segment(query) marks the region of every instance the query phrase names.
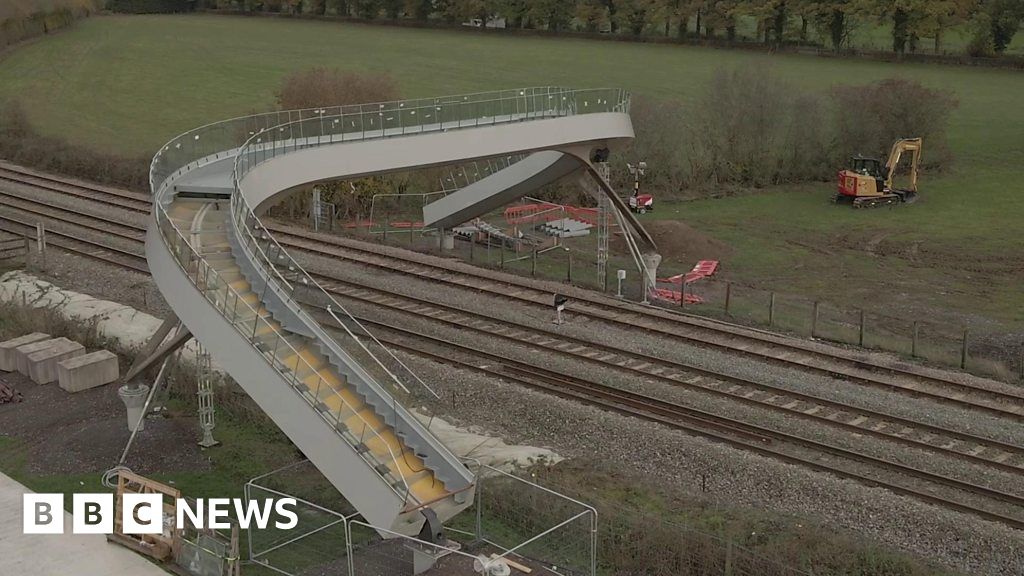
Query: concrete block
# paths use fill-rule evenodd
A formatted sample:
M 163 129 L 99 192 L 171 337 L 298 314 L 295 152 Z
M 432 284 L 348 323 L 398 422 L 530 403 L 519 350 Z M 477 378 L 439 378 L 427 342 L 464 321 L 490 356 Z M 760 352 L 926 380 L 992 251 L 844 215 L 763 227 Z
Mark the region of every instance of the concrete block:
M 107 384 L 119 379 L 119 367 L 117 355 L 105 350 L 95 352 L 63 360 L 57 364 L 58 381 L 61 388 L 68 392 L 77 392 Z
M 17 347 L 52 338 L 48 334 L 37 332 L 22 336 L 0 343 L 0 370 L 9 372 L 17 370 L 15 351 Z
M 57 380 L 57 365 L 60 361 L 85 354 L 85 347 L 76 342 L 62 338 L 61 342 L 42 350 L 27 355 L 29 366 L 29 377 L 38 384 L 47 384 Z
M 58 343 L 63 338 L 42 340 L 16 347 L 14 352 L 16 367 L 17 371 L 24 375 L 28 376 L 28 364 L 27 355 L 45 349 Z

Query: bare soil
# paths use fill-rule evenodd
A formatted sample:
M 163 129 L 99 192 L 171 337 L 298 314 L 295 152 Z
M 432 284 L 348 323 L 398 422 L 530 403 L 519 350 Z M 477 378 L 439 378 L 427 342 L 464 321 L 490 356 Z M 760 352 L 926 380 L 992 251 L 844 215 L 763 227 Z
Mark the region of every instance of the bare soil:
M 678 220 L 657 220 L 650 222 L 646 222 L 644 226 L 653 238 L 665 263 L 681 264 L 690 266 L 699 260 L 721 260 L 732 254 L 732 249 L 729 245 Z M 612 250 L 618 253 L 628 254 L 628 249 L 621 235 L 616 234 L 612 237 L 611 246 Z
M 92 472 L 102 472 L 116 465 L 129 437 L 124 406 L 118 398 L 116 385 L 108 385 L 72 394 L 66 392 L 55 383 L 39 385 L 20 374 L 0 372 L 0 381 L 24 395 L 21 403 L 0 405 L 0 434 L 16 439 L 24 449 L 27 474 L 38 475 L 78 474 Z M 196 444 L 197 425 L 195 418 L 148 418 L 143 429 L 137 436 L 126 463 L 132 470 L 142 474 L 209 470 L 209 461 Z

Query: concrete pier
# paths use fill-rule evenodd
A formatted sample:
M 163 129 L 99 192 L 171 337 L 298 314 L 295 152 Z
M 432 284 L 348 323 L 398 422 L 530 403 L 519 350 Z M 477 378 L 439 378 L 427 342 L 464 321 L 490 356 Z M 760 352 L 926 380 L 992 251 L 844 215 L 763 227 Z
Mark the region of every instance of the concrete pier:
M 134 388 L 125 385 L 118 390 L 118 394 L 122 401 L 126 407 L 127 426 L 129 431 L 135 431 L 137 424 L 139 432 L 144 429 L 144 419 L 140 420 L 141 415 L 149 392 L 149 386 L 145 385 L 140 385 Z

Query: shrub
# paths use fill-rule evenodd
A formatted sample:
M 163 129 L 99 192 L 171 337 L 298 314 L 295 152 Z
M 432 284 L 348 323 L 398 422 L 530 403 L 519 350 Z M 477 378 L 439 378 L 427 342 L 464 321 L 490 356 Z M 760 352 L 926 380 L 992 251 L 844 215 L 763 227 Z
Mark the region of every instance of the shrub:
M 132 158 L 98 152 L 54 138 L 42 136 L 35 132 L 21 107 L 16 102 L 8 105 L 0 112 L 0 157 L 12 162 L 37 169 L 110 185 L 142 190 L 148 189 L 148 173 L 150 161 L 148 157 Z
M 276 96 L 278 107 L 286 110 L 390 101 L 399 99 L 400 95 L 396 82 L 388 75 L 357 72 L 348 72 L 322 67 L 317 67 L 293 73 L 285 77 Z
M 764 68 L 742 68 L 728 72 L 720 71 L 713 78 L 703 97 L 697 100 L 691 111 L 687 143 L 690 148 L 689 161 L 690 178 L 696 186 L 734 185 L 760 187 L 772 184 L 818 179 L 828 173 L 827 154 L 821 153 L 829 147 L 826 131 L 822 130 L 824 109 L 819 96 L 802 93 Z
M 916 81 L 891 78 L 860 86 L 840 85 L 833 88 L 831 94 L 834 101 L 835 131 L 834 136 L 839 160 L 844 160 L 856 154 L 861 154 L 884 159 L 894 140 L 906 137 L 920 137 L 924 139 L 925 151 L 923 161 L 927 167 L 938 168 L 950 161 L 951 155 L 946 139 L 946 129 L 950 115 L 957 105 L 957 101 L 949 91 L 928 88 Z
M 131 13 L 172 13 L 185 12 L 193 10 L 195 6 L 195 0 L 108 0 L 106 6 L 107 9 L 114 12 Z
M 644 186 L 675 192 L 683 189 L 689 180 L 686 149 L 680 143 L 687 133 L 686 117 L 683 105 L 675 100 L 663 100 L 640 96 L 635 96 L 632 101 L 630 114 L 637 137 L 626 151 L 619 158 L 625 157 L 635 164 L 642 160 L 649 164 L 644 179 Z M 612 171 L 613 184 L 620 189 L 626 189 L 632 185 L 631 177 L 625 167 Z
M 865 85 L 842 85 L 825 92 L 803 92 L 761 68 L 717 72 L 704 94 L 688 105 L 639 97 L 634 100 L 631 114 L 637 139 L 616 161 L 648 161 L 645 186 L 664 192 L 694 196 L 711 190 L 718 194 L 737 188 L 761 187 L 774 184 L 829 180 L 857 153 L 884 158 L 894 140 L 904 137 L 921 137 L 925 139 L 924 167 L 940 168 L 952 159 L 944 134 L 956 101 L 948 91 L 928 88 L 915 81 L 888 79 Z M 615 184 L 622 190 L 630 185 L 625 167 L 615 170 Z

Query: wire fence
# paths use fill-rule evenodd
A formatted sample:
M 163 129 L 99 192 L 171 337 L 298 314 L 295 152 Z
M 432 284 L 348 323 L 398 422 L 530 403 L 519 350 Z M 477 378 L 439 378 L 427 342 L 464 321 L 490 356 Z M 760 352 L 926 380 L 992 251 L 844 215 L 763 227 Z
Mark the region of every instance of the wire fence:
M 368 524 L 359 517 L 307 460 L 249 481 L 244 492 L 249 500 L 297 498 L 298 525 L 290 530 L 267 529 L 246 531 L 248 558 L 245 574 L 300 576 L 393 576 L 418 573 L 451 576 L 477 574 L 483 565 L 505 561 L 540 574 L 608 576 L 809 576 L 805 573 L 722 536 L 670 518 L 660 510 L 646 509 L 591 493 L 586 489 L 559 482 L 542 484 L 535 473 L 524 470 L 510 473 L 469 464 L 479 472 L 474 505 L 450 521 L 444 530 L 449 542 L 431 543 Z
M 726 281 L 707 278 L 686 287 L 687 291 L 701 298 L 703 302 L 698 305 L 677 305 L 686 311 L 791 333 L 796 335 L 891 352 L 909 358 L 916 358 L 1008 381 L 1016 379 L 1024 382 L 1024 338 L 986 326 L 969 327 L 967 323 L 957 324 L 916 316 L 908 318 L 865 308 L 855 308 L 787 293 L 777 292 Z
M 1006 381 L 1024 381 L 1024 335 L 1001 329 L 995 323 L 942 321 L 917 315 L 902 316 L 877 310 L 839 305 L 833 302 L 721 280 L 712 277 L 684 286 L 685 294 L 698 297 L 702 302 L 697 304 L 676 301 L 652 300 L 656 304 L 686 312 L 811 338 L 890 352 L 911 359 L 918 359 Z M 598 274 L 596 239 L 590 235 L 578 238 L 552 239 L 546 244 L 531 245 L 526 242 L 507 242 L 485 233 L 471 239 L 462 238 L 450 248 L 442 249 L 437 234 L 408 229 L 394 229 L 387 235 L 377 234 L 375 241 L 461 259 L 485 268 L 617 294 L 634 301 L 650 301 L 642 286 L 642 277 L 632 260 L 625 256 L 611 256 L 602 275 Z M 620 270 L 624 273 L 624 281 L 617 278 Z

